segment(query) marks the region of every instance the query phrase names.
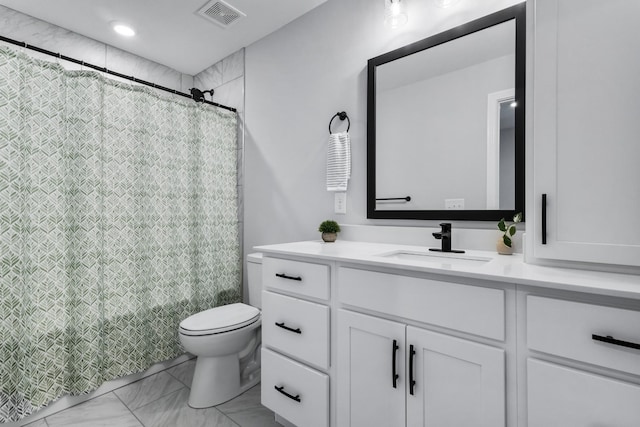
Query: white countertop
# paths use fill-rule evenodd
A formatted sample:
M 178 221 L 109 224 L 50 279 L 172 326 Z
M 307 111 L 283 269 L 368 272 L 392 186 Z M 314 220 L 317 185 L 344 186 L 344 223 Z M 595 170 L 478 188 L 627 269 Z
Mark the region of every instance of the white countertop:
M 301 257 L 407 270 L 533 286 L 636 299 L 640 299 L 640 275 L 622 274 L 565 268 L 542 266 L 524 263 L 521 253 L 507 256 L 493 252 L 469 250 L 462 254 L 431 252 L 426 247 L 349 241 L 338 241 L 334 243 L 325 243 L 321 241 L 304 241 L 298 242 L 260 246 L 253 248 L 266 254 Z M 384 255 L 398 252 L 416 254 L 416 260 L 402 259 Z M 460 258 L 483 259 L 487 262 L 459 261 Z

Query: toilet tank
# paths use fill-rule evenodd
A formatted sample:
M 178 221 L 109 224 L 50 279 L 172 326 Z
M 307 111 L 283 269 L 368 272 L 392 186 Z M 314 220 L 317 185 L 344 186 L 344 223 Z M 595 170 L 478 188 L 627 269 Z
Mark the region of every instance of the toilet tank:
M 261 274 L 262 266 L 262 253 L 253 253 L 247 255 L 247 283 L 249 295 L 249 305 L 262 309 L 261 301 L 262 285 L 262 278 Z

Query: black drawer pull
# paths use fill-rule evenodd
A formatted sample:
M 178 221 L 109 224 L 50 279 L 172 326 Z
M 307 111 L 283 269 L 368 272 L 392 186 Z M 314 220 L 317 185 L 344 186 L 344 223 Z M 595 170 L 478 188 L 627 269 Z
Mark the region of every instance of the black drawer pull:
M 392 382 L 393 388 L 397 388 L 397 381 L 399 377 L 397 373 L 396 366 L 396 358 L 397 350 L 400 348 L 397 344 L 397 340 L 393 340 L 392 353 Z
M 541 222 L 542 238 L 542 244 L 545 245 L 547 244 L 547 194 L 542 194 Z
M 291 399 L 297 402 L 301 402 L 301 400 L 300 395 L 293 396 L 285 391 L 284 390 L 284 386 L 278 387 L 279 386 L 274 386 L 275 389 L 282 394 Z
M 298 281 L 302 281 L 302 278 L 299 276 L 295 277 L 280 273 L 276 273 L 276 277 L 292 280 Z
M 293 329 L 285 325 L 284 321 L 280 323 L 276 322 L 275 325 L 288 331 L 293 332 L 299 334 L 303 333 L 302 332 L 300 328 Z
M 616 339 L 611 336 L 603 336 L 592 334 L 592 339 L 598 341 L 620 346 L 636 349 L 640 350 L 640 344 L 635 343 Z
M 414 396 L 414 388 L 416 384 L 416 382 L 414 379 L 414 357 L 416 354 L 416 352 L 413 345 L 410 345 L 410 349 L 409 370 L 409 376 L 410 394 Z

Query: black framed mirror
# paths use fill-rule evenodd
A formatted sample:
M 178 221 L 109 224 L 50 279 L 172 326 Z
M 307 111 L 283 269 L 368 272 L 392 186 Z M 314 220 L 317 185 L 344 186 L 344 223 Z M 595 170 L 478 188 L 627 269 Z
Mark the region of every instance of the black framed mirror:
M 525 184 L 525 104 L 526 19 L 524 2 L 368 60 L 367 139 L 367 217 L 375 219 L 494 220 L 513 217 L 518 211 L 524 214 Z

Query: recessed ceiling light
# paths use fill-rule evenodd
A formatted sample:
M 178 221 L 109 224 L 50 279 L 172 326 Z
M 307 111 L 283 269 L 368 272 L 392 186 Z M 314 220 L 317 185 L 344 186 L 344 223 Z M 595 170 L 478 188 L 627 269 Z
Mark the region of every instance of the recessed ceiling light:
M 510 107 L 513 108 L 517 107 L 517 103 L 518 102 L 514 101 L 510 103 Z
M 129 26 L 125 24 L 118 22 L 114 22 L 112 25 L 113 30 L 117 33 L 123 36 L 130 37 L 134 36 L 136 34 L 134 30 Z

